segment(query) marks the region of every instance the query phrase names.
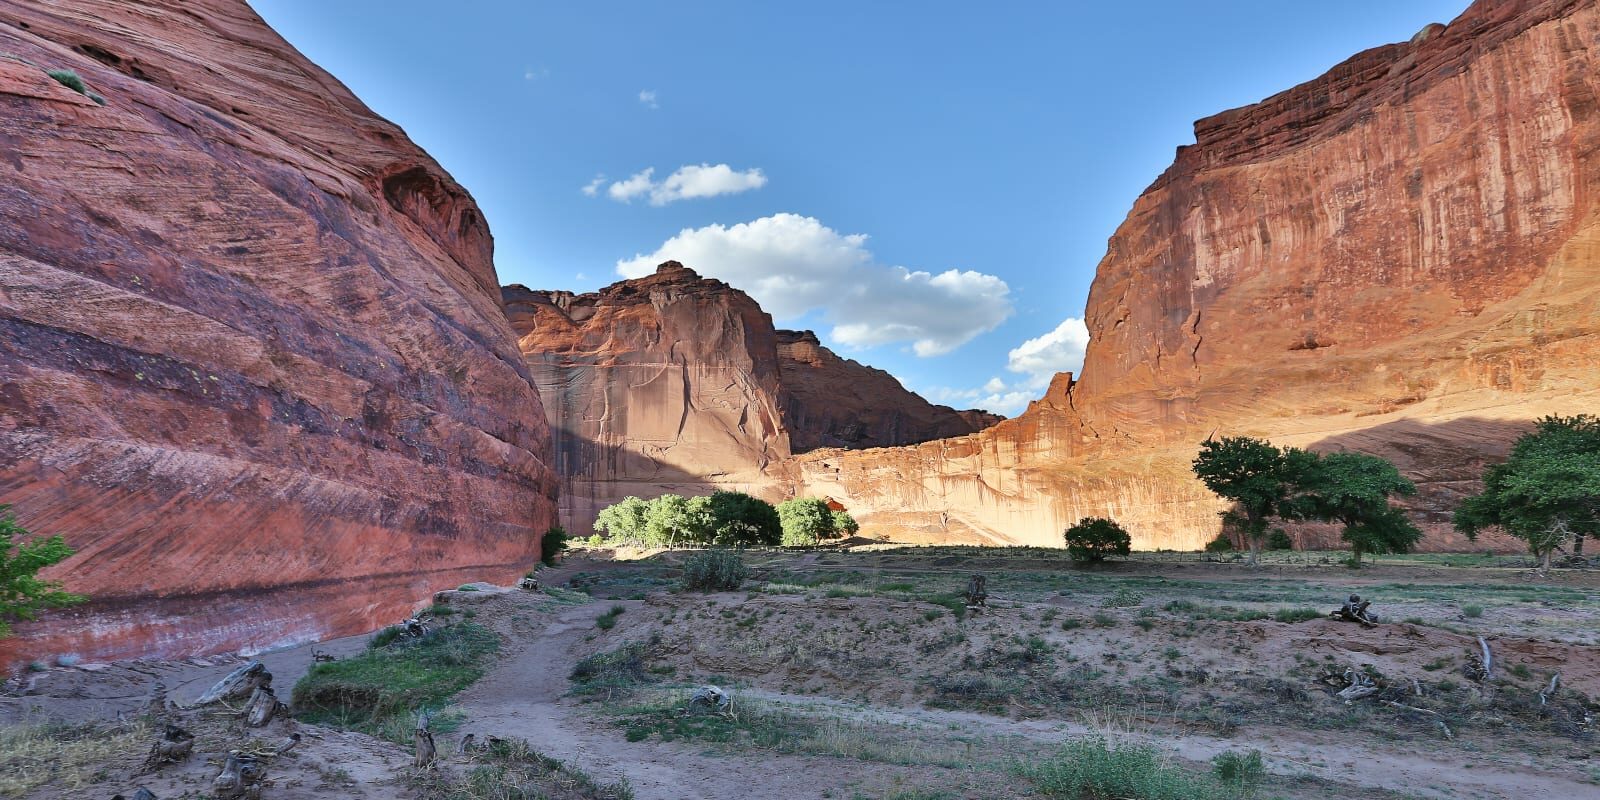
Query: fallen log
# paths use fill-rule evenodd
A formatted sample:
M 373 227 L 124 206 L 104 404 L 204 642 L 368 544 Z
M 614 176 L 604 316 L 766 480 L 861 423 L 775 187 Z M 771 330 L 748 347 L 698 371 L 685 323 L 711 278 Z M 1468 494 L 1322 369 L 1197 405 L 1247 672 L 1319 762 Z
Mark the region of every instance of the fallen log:
M 427 768 L 432 766 L 437 756 L 437 751 L 432 733 L 429 729 L 430 719 L 426 712 L 421 712 L 418 718 L 417 726 L 414 732 L 414 766 L 418 768 Z
M 264 663 L 257 661 L 253 661 L 234 670 L 196 700 L 195 705 L 205 705 L 220 701 L 246 698 L 250 696 L 258 686 L 270 686 L 272 678 L 271 673 L 266 671 Z
M 1437 712 L 1431 710 L 1399 703 L 1394 701 L 1384 700 L 1380 700 L 1380 702 L 1389 706 L 1408 711 L 1429 715 L 1435 718 L 1435 723 L 1441 730 L 1446 739 L 1453 740 L 1453 733 L 1443 719 L 1442 715 Z
M 1539 698 L 1542 706 L 1547 705 L 1559 690 L 1560 684 L 1560 672 L 1553 674 L 1547 687 L 1543 690 L 1539 692 Z
M 1488 681 L 1492 674 L 1493 659 L 1491 650 L 1489 645 L 1485 638 L 1481 636 L 1477 638 L 1482 650 L 1482 661 L 1481 665 L 1483 674 L 1481 680 Z
M 274 691 L 268 686 L 258 686 L 254 691 L 245 709 L 245 721 L 248 727 L 263 727 L 269 723 L 283 705 L 276 697 Z

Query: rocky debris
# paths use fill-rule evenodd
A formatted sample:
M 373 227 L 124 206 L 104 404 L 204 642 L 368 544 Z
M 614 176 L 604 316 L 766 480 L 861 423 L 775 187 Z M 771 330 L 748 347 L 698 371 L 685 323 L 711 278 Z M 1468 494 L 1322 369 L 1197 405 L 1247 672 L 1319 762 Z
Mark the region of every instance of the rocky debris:
M 297 53 L 240 0 L 163 0 L 134 4 L 73 0 L 42 3 L 1 1 L 0 80 L 0 330 L 0 497 L 29 529 L 62 534 L 78 554 L 47 575 L 92 598 L 90 605 L 18 629 L 0 648 L 0 663 L 16 663 L 38 653 L 77 652 L 93 660 L 135 653 L 172 657 L 364 631 L 404 610 L 418 584 L 453 585 L 468 575 L 511 581 L 538 552 L 538 535 L 556 523 L 548 428 L 500 304 L 489 229 L 469 194 L 397 127 L 373 114 L 339 82 Z M 76 71 L 107 102 L 102 107 L 29 64 Z
M 1085 314 L 1091 337 L 1081 377 L 1063 373 L 1023 414 L 974 434 L 904 448 L 806 453 L 797 460 L 799 492 L 838 498 L 866 528 L 903 541 L 1005 542 L 1058 546 L 1061 531 L 1076 520 L 1113 511 L 1140 549 L 1198 549 L 1217 534 L 1219 503 L 1194 480 L 1188 468 L 1198 442 L 1214 432 L 1268 437 L 1280 444 L 1369 452 L 1392 459 L 1421 489 L 1410 506 L 1426 533 L 1424 548 L 1467 548 L 1448 523 L 1451 508 L 1534 417 L 1600 407 L 1600 222 L 1600 104 L 1600 7 L 1575 0 L 1478 0 L 1457 19 L 1412 40 L 1363 52 L 1318 78 L 1257 103 L 1197 122 L 1195 139 L 1135 203 L 1099 265 Z M 1312 527 L 1300 534 L 1308 546 L 1338 546 L 1336 530 Z

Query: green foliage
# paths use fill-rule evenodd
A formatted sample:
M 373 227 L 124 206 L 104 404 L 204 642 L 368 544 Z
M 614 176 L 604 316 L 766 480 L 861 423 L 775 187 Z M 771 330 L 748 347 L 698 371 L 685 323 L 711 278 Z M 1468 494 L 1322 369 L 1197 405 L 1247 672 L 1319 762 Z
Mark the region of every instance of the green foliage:
M 493 737 L 483 751 L 476 753 L 462 771 L 448 770 L 419 771 L 411 778 L 421 800 L 533 800 L 537 798 L 560 798 L 564 800 L 633 800 L 634 795 L 625 782 L 614 784 L 599 784 L 585 773 L 532 750 L 525 740 Z
M 733 546 L 776 545 L 781 540 L 781 526 L 778 514 L 771 504 L 750 495 L 738 492 L 719 491 L 709 496 L 689 498 L 672 494 L 662 495 L 649 501 L 628 497 L 602 510 L 597 516 L 594 528 L 607 532 L 612 542 L 650 547 L 671 547 L 700 545 Z
M 1266 549 L 1273 551 L 1293 550 L 1293 542 L 1290 536 L 1282 528 L 1273 528 L 1269 534 L 1266 541 Z
M 11 622 L 36 619 L 38 611 L 49 608 L 58 608 L 85 602 L 85 597 L 65 592 L 60 582 L 41 580 L 36 575 L 41 569 L 59 563 L 75 553 L 60 535 L 17 541 L 30 534 L 16 522 L 7 505 L 0 505 L 0 639 L 11 635 Z
M 859 530 L 859 525 L 849 513 L 843 510 L 839 510 L 832 512 L 833 527 L 836 534 L 847 537 L 856 534 Z
M 553 526 L 541 538 L 540 542 L 541 554 L 540 561 L 547 566 L 554 566 L 558 555 L 569 547 L 569 536 L 562 526 Z
M 592 655 L 578 661 L 568 677 L 575 685 L 574 692 L 581 694 L 587 694 L 604 689 L 632 687 L 647 680 L 646 668 L 649 658 L 650 644 L 643 642 L 631 642 L 612 651 Z
M 1195 475 L 1214 493 L 1236 504 L 1237 509 L 1224 514 L 1225 521 L 1241 528 L 1251 546 L 1251 559 L 1254 564 L 1270 519 L 1281 514 L 1291 495 L 1299 473 L 1303 470 L 1309 454 L 1294 448 L 1279 448 L 1264 441 L 1246 437 L 1228 437 L 1221 440 L 1206 440 L 1192 465 Z
M 698 591 L 730 591 L 738 589 L 748 574 L 748 570 L 742 558 L 737 552 L 717 549 L 693 554 L 686 559 L 684 565 L 683 584 L 686 589 Z
M 1019 772 L 1033 783 L 1040 796 L 1070 800 L 1206 800 L 1225 796 L 1223 788 L 1205 777 L 1191 775 L 1176 765 L 1155 746 L 1136 743 L 1112 743 L 1097 736 L 1070 742 L 1055 756 L 1044 761 L 1020 765 Z
M 779 504 L 777 508 L 782 530 L 782 545 L 788 547 L 816 546 L 823 539 L 833 535 L 835 529 L 833 513 L 824 500 L 817 498 L 794 498 Z
M 618 617 L 626 611 L 626 607 L 619 604 L 611 607 L 608 611 L 596 618 L 596 627 L 602 630 L 611 630 L 615 625 Z
M 1213 760 L 1213 774 L 1219 782 L 1239 795 L 1246 795 L 1266 774 L 1265 767 L 1260 751 L 1252 750 L 1243 754 L 1229 750 L 1217 755 Z
M 1415 495 L 1415 484 L 1402 476 L 1392 463 L 1380 457 L 1355 452 L 1337 452 L 1324 455 L 1305 453 L 1302 469 L 1297 477 L 1298 494 L 1288 503 L 1287 513 L 1295 517 L 1339 522 L 1343 524 L 1342 538 L 1352 545 L 1352 564 L 1358 567 L 1363 553 L 1408 553 L 1421 538 L 1421 532 L 1400 509 L 1390 505 L 1390 497 L 1396 495 Z
M 1530 550 L 1548 569 L 1553 551 L 1569 538 L 1576 546 L 1583 536 L 1600 536 L 1600 417 L 1585 414 L 1572 417 L 1550 416 L 1537 421 L 1535 430 L 1517 439 L 1506 462 L 1489 467 L 1484 476 L 1484 491 L 1465 500 L 1454 515 L 1455 526 L 1472 538 L 1485 528 L 1498 527 L 1527 543 Z
M 1484 612 L 1483 606 L 1475 604 L 1463 605 L 1461 610 L 1464 617 L 1469 618 L 1481 618 Z
M 75 71 L 68 69 L 48 70 L 48 75 L 62 85 L 79 93 L 87 95 L 88 89 L 81 77 Z
M 1112 555 L 1127 556 L 1131 553 L 1131 535 L 1114 521 L 1105 518 L 1089 517 L 1080 520 L 1063 533 L 1069 557 L 1074 561 L 1085 562 L 1099 562 Z
M 1220 532 L 1217 536 L 1205 545 L 1204 550 L 1209 553 L 1230 552 L 1234 549 L 1231 539 L 1226 532 Z
M 1281 608 L 1273 614 L 1273 619 L 1279 622 L 1290 623 L 1297 623 L 1321 618 L 1324 614 L 1316 609 L 1308 608 Z
M 494 632 L 474 623 L 463 623 L 436 630 L 418 639 L 380 641 L 376 636 L 367 650 L 356 657 L 315 665 L 294 687 L 292 697 L 297 717 L 307 721 L 344 727 L 393 738 L 409 734 L 409 725 L 398 725 L 419 710 L 436 708 L 481 677 L 501 642 Z

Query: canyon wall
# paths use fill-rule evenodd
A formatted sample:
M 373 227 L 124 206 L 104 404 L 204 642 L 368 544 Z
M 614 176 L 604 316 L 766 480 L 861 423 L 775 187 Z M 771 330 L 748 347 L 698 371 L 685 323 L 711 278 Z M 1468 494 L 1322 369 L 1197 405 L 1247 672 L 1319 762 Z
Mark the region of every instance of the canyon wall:
M 619 282 L 588 295 L 505 286 L 502 298 L 552 425 L 556 467 L 562 479 L 561 518 L 570 534 L 588 536 L 599 510 L 629 495 L 650 498 L 666 493 L 701 495 L 720 489 L 745 491 L 775 502 L 793 495 L 788 459 L 794 451 L 828 445 L 902 444 L 969 432 L 997 417 L 931 405 L 887 374 L 833 354 L 810 333 L 775 330 L 770 317 L 746 294 L 720 281 L 705 279 L 677 262 L 666 262 L 652 276 Z
M 1373 452 L 1396 460 L 1423 490 L 1411 505 L 1437 549 L 1467 546 L 1448 526 L 1449 512 L 1482 470 L 1537 415 L 1600 411 L 1600 100 L 1600 9 L 1579 0 L 1480 0 L 1447 26 L 1431 25 L 1409 41 L 1363 52 L 1309 83 L 1195 123 L 1196 145 L 1179 148 L 1174 164 L 1146 190 L 1108 244 L 1085 310 L 1091 338 L 1081 381 L 1064 374 L 1026 413 L 977 434 L 904 448 L 807 453 L 797 463 L 801 491 L 836 497 L 853 509 L 866 530 L 905 539 L 1060 544 L 1060 530 L 1083 515 L 1110 515 L 1126 523 L 1141 548 L 1195 548 L 1216 534 L 1218 504 L 1188 473 L 1198 442 L 1210 435 L 1258 435 L 1282 444 Z
M 544 416 L 500 304 L 489 229 L 469 195 L 423 152 L 275 34 L 243 1 L 219 0 L 0 2 L 0 391 L 0 498 L 33 533 L 63 535 L 78 553 L 48 574 L 93 599 L 3 643 L 0 662 L 72 651 L 87 658 L 204 653 L 356 633 L 394 620 L 432 590 L 474 579 L 512 579 L 537 556 L 539 535 L 555 522 L 555 482 Z M 104 105 L 46 76 L 49 69 L 74 69 Z

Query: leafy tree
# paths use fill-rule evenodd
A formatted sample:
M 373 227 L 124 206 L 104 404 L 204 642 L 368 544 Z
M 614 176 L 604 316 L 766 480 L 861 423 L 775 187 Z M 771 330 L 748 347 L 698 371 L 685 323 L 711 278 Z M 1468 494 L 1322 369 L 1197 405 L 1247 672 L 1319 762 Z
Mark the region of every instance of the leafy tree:
M 1343 524 L 1341 537 L 1352 546 L 1352 565 L 1359 567 L 1363 553 L 1408 553 L 1422 537 L 1421 532 L 1401 510 L 1390 505 L 1390 497 L 1415 495 L 1417 489 L 1390 461 L 1377 456 L 1352 452 L 1336 452 L 1323 455 L 1303 452 L 1303 468 L 1297 478 L 1297 494 L 1285 504 L 1285 514 L 1292 517 L 1339 522 Z
M 1266 540 L 1266 549 L 1274 551 L 1291 550 L 1295 547 L 1293 541 L 1289 534 L 1281 528 L 1272 528 Z
M 777 508 L 782 530 L 781 544 L 786 547 L 805 546 L 814 546 L 834 533 L 833 513 L 825 501 L 817 498 L 794 498 L 780 503 Z
M 1079 520 L 1063 533 L 1069 556 L 1073 561 L 1099 562 L 1112 555 L 1127 556 L 1131 551 L 1131 537 L 1128 532 L 1111 519 L 1090 517 Z
M 541 554 L 541 562 L 547 566 L 554 566 L 557 556 L 569 546 L 569 536 L 562 526 L 554 526 L 547 531 L 540 540 Z
M 698 502 L 694 502 L 680 495 L 666 494 L 653 499 L 649 502 L 645 517 L 644 539 L 647 546 L 671 547 L 698 542 L 705 536 L 704 532 L 709 526 L 708 501 L 704 498 L 695 498 Z
M 640 545 L 644 544 L 646 521 L 649 503 L 637 497 L 629 496 L 618 502 L 601 510 L 597 516 L 594 526 L 596 530 L 606 532 L 612 540 L 620 543 Z
M 1534 430 L 1517 439 L 1506 462 L 1489 467 L 1484 476 L 1484 491 L 1466 499 L 1453 515 L 1456 527 L 1474 539 L 1483 528 L 1497 527 L 1526 542 L 1544 570 L 1550 569 L 1553 552 L 1570 538 L 1579 554 L 1584 536 L 1600 536 L 1600 417 L 1585 414 L 1572 417 L 1551 416 L 1538 420 Z
M 1241 528 L 1250 546 L 1250 564 L 1257 564 L 1261 545 L 1271 519 L 1281 515 L 1285 503 L 1290 499 L 1300 473 L 1305 469 L 1309 454 L 1294 448 L 1281 449 L 1264 441 L 1247 437 L 1228 437 L 1221 440 L 1206 440 L 1192 465 L 1196 475 L 1211 491 L 1236 504 L 1237 510 L 1224 513 L 1224 520 Z
M 11 636 L 11 622 L 36 619 L 38 610 L 68 606 L 84 602 L 86 597 L 65 592 L 60 582 L 41 580 L 36 575 L 41 569 L 59 563 L 75 553 L 60 535 L 17 541 L 28 534 L 9 512 L 9 505 L 0 505 L 0 638 Z
M 720 546 L 741 545 L 778 545 L 782 538 L 782 527 L 778 513 L 772 504 L 745 493 L 730 491 L 717 491 L 707 499 L 707 509 L 710 519 L 710 537 L 707 543 Z
M 843 510 L 832 511 L 833 530 L 836 534 L 844 536 L 852 536 L 860 530 L 859 525 L 849 513 Z

